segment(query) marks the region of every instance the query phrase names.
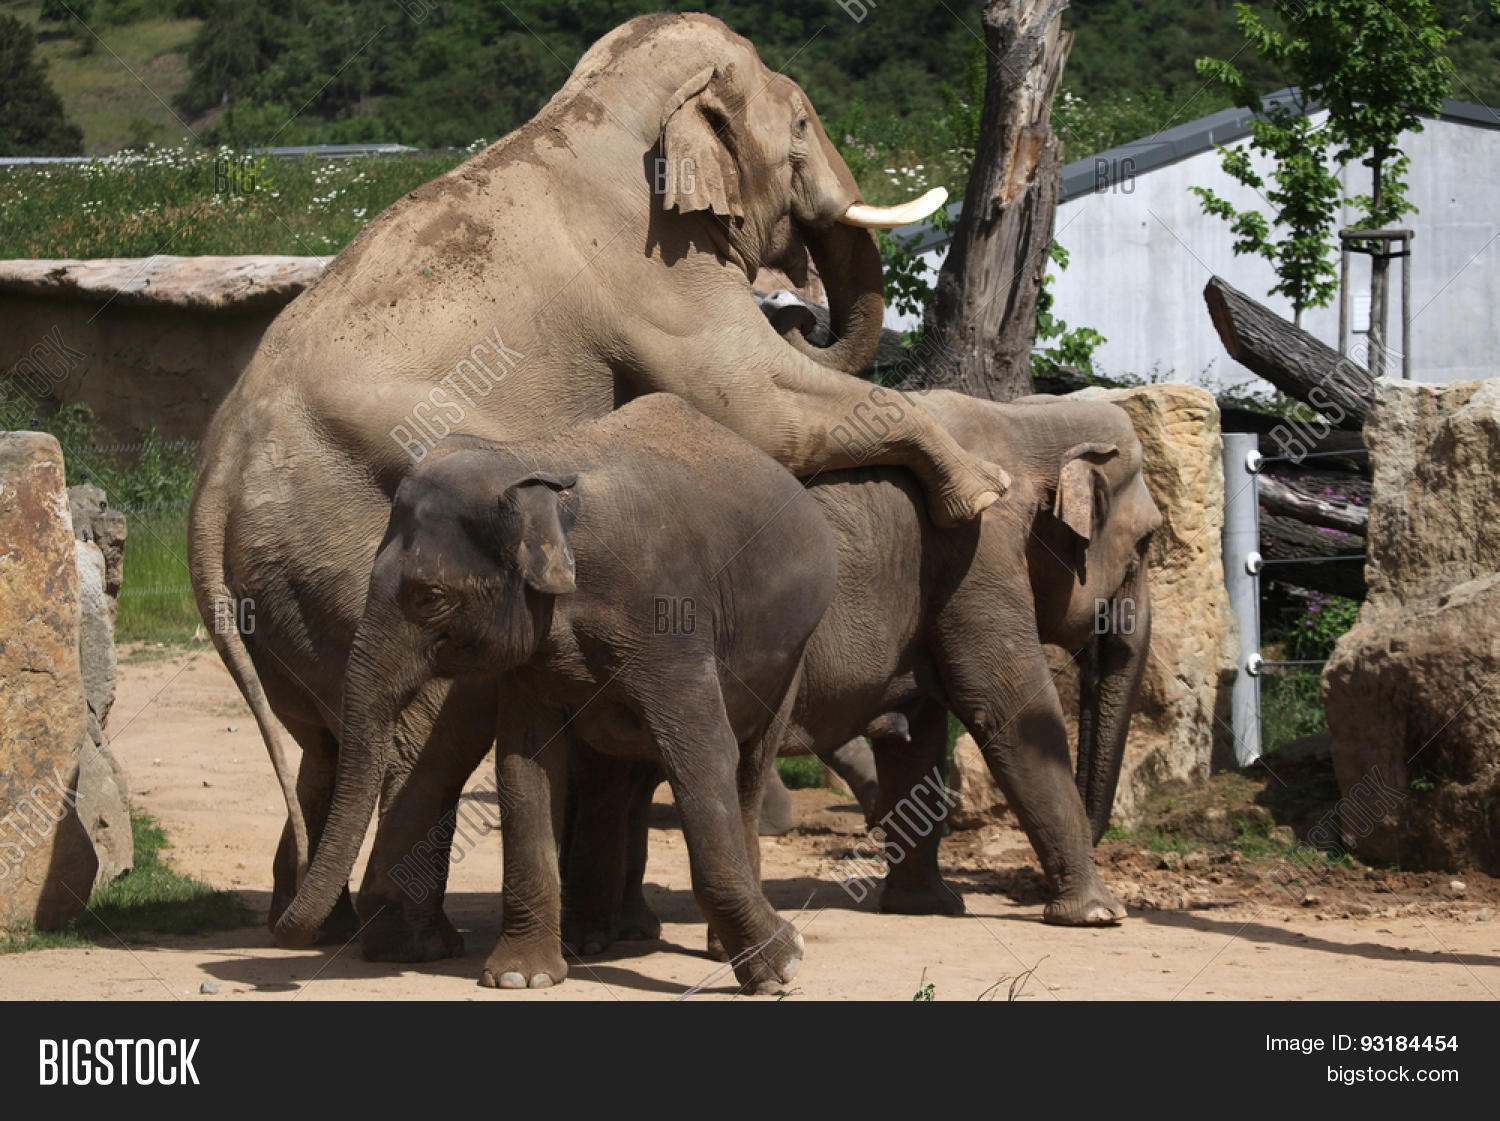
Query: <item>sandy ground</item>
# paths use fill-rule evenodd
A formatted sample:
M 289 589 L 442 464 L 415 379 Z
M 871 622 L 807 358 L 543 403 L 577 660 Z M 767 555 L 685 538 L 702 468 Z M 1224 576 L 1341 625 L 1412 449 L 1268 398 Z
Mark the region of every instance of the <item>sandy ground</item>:
M 1335 888 L 1337 905 L 1296 906 L 1266 877 L 1270 867 L 1248 866 L 1229 853 L 1191 872 L 1115 842 L 1100 850 L 1105 877 L 1132 907 L 1130 920 L 1111 930 L 1071 930 L 1042 925 L 1039 879 L 1023 835 L 1003 828 L 957 834 L 945 841 L 944 874 L 964 891 L 970 914 L 957 918 L 884 916 L 874 912 L 874 893 L 857 903 L 838 885 L 833 869 L 861 838 L 861 821 L 853 804 L 823 790 L 794 793 L 805 824 L 792 835 L 763 843 L 768 898 L 803 930 L 808 952 L 790 999 L 911 999 L 925 977 L 937 999 L 969 1000 L 1009 989 L 1009 979 L 1035 966 L 1018 999 L 1274 1000 L 1335 999 L 1493 999 L 1500 993 L 1500 932 L 1495 881 L 1473 884 L 1462 901 L 1442 899 L 1448 880 L 1352 883 Z M 500 845 L 497 831 L 479 841 L 453 869 L 447 912 L 467 938 L 462 958 L 413 967 L 366 963 L 356 946 L 295 952 L 275 949 L 263 925 L 196 937 L 143 938 L 124 945 L 0 956 L 0 994 L 11 999 L 144 999 L 243 1000 L 443 998 L 499 1001 L 721 998 L 736 996 L 733 975 L 703 953 L 704 933 L 691 897 L 685 849 L 663 790 L 652 831 L 648 897 L 665 924 L 660 942 L 618 945 L 602 956 L 573 963 L 568 982 L 554 989 L 519 993 L 481 989 L 475 980 L 499 930 Z M 175 845 L 170 858 L 184 872 L 237 892 L 263 917 L 269 898 L 271 857 L 285 812 L 250 716 L 211 648 L 122 664 L 109 738 L 130 779 L 133 800 L 161 820 Z M 217 995 L 200 995 L 205 980 L 217 983 Z M 486 764 L 470 787 L 492 773 Z

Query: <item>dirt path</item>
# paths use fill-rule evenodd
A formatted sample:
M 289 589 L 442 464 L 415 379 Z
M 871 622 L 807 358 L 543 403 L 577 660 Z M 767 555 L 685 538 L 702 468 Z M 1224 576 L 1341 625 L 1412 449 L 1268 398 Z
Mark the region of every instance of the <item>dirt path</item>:
M 1041 924 L 1040 880 L 1023 836 L 1000 828 L 954 835 L 945 842 L 944 873 L 964 891 L 970 914 L 960 918 L 912 918 L 874 914 L 872 896 L 856 904 L 832 874 L 860 837 L 858 812 L 825 790 L 794 793 L 806 824 L 789 837 L 766 841 L 763 852 L 768 896 L 805 931 L 807 954 L 794 999 L 911 999 L 925 974 L 938 999 L 976 999 L 1001 980 L 1036 966 L 1019 999 L 1454 999 L 1493 999 L 1500 993 L 1500 941 L 1496 881 L 1469 876 L 1463 900 L 1445 900 L 1449 878 L 1351 877 L 1320 891 L 1317 907 L 1298 907 L 1266 876 L 1270 866 L 1247 865 L 1232 854 L 1191 859 L 1186 868 L 1113 841 L 1100 850 L 1106 878 L 1133 906 L 1127 923 L 1107 930 L 1065 930 Z M 468 940 L 464 957 L 417 968 L 366 963 L 356 948 L 294 952 L 275 949 L 263 925 L 198 937 L 165 937 L 126 947 L 54 950 L 0 957 L 0 995 L 28 999 L 369 999 L 592 1000 L 734 996 L 733 976 L 702 953 L 704 935 L 689 890 L 686 852 L 664 796 L 652 831 L 648 897 L 665 923 L 661 942 L 624 946 L 575 966 L 567 983 L 553 990 L 502 994 L 477 987 L 477 973 L 498 932 L 501 863 L 497 833 L 479 840 L 453 868 L 447 911 Z M 169 854 L 179 869 L 241 894 L 263 916 L 269 897 L 269 862 L 285 813 L 253 723 L 216 656 L 208 648 L 122 665 L 109 734 L 138 804 L 162 821 L 176 847 Z M 216 981 L 218 995 L 199 995 L 201 983 Z M 493 774 L 487 765 L 471 781 L 471 790 Z

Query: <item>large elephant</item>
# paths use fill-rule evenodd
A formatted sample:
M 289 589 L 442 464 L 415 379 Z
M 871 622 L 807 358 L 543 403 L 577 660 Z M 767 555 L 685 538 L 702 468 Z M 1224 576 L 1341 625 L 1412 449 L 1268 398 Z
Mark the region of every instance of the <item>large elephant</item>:
M 337 759 L 344 670 L 391 497 L 408 466 L 449 430 L 500 440 L 533 438 L 608 412 L 644 392 L 672 391 L 802 476 L 859 462 L 902 464 L 918 476 L 935 518 L 950 523 L 974 517 L 1009 486 L 1005 470 L 962 449 L 913 398 L 903 420 L 871 445 L 836 439 L 867 406 L 868 385 L 855 378 L 876 348 L 883 313 L 881 265 L 870 227 L 916 220 L 926 207 L 868 207 L 798 85 L 764 67 L 751 44 L 709 16 L 654 14 L 629 21 L 587 51 L 566 84 L 531 122 L 386 209 L 275 322 L 206 432 L 191 515 L 188 556 L 197 602 L 218 650 L 253 711 L 288 799 L 288 825 L 276 858 L 271 920 L 285 907 L 323 827 Z M 477 763 L 489 745 L 491 699 L 474 682 L 436 683 L 419 693 L 405 716 L 412 742 Z M 827 287 L 836 341 L 825 350 L 777 333 L 752 302 L 748 280 L 765 264 L 799 276 L 810 256 Z M 415 952 L 412 929 L 394 906 L 364 935 L 367 954 L 405 959 Z M 393 781 L 383 791 L 384 822 L 440 819 L 450 806 L 428 804 Z M 303 750 L 295 790 L 275 714 Z M 373 898 L 397 898 L 378 866 L 361 888 Z M 329 934 L 353 931 L 348 897 L 336 907 Z
M 775 462 L 671 395 L 648 395 L 605 417 L 540 440 L 499 443 L 468 437 L 447 438 L 397 489 L 348 662 L 341 749 L 332 808 L 308 873 L 275 929 L 286 946 L 310 943 L 345 886 L 382 784 L 415 761 L 403 714 L 412 698 L 438 678 L 485 681 L 499 692 L 497 755 L 505 858 L 503 932 L 480 977 L 492 987 L 541 987 L 566 977 L 559 933 L 562 907 L 553 798 L 562 795 L 567 748 L 574 738 L 626 764 L 660 759 L 680 807 L 696 897 L 746 987 L 759 988 L 790 982 L 800 960 L 801 938 L 759 894 L 755 826 L 765 775 L 772 767 L 804 646 L 832 597 L 837 565 L 833 536 L 808 492 Z M 424 830 L 381 829 L 369 862 L 386 870 L 421 859 Z M 424 750 L 414 785 L 461 788 L 468 769 Z M 359 917 L 368 922 L 393 901 L 360 892 Z M 456 935 L 432 928 L 431 953 L 457 951 Z
M 880 779 L 871 817 L 884 824 L 891 859 L 879 904 L 888 913 L 961 913 L 963 900 L 938 874 L 940 800 L 931 789 L 944 764 L 949 710 L 968 728 L 1036 850 L 1050 889 L 1043 919 L 1062 925 L 1104 925 L 1125 918 L 1125 908 L 1101 881 L 1093 859 L 1093 845 L 1107 825 L 1130 720 L 1149 647 L 1150 616 L 1144 551 L 1162 518 L 1143 481 L 1141 448 L 1127 413 L 1114 404 L 1035 397 L 1003 405 L 941 390 L 921 397 L 963 445 L 980 455 L 1015 464 L 1012 490 L 976 522 L 956 530 L 935 529 L 909 476 L 884 468 L 829 473 L 809 486 L 838 540 L 839 576 L 834 600 L 808 645 L 785 744 L 824 754 L 840 747 L 882 714 L 901 713 L 905 721 L 883 720 L 871 738 Z M 1075 774 L 1060 702 L 1042 646 L 1054 643 L 1077 657 L 1080 665 L 1080 737 Z M 638 849 L 600 831 L 575 835 L 569 867 Z M 610 933 L 619 896 L 575 902 L 589 931 Z M 925 782 L 930 820 L 908 829 L 892 811 Z M 579 796 L 614 803 L 614 829 L 640 819 L 622 800 L 642 795 L 617 784 L 616 792 L 582 791 Z M 595 808 L 588 825 L 599 831 L 612 812 Z M 595 932 L 586 948 L 608 943 Z

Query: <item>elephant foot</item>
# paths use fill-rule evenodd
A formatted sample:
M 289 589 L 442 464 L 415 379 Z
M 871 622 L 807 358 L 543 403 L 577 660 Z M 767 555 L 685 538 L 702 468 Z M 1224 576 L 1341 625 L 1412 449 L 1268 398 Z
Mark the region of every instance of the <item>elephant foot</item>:
M 354 939 L 359 933 L 360 925 L 350 894 L 346 890 L 340 897 L 319 931 L 317 941 L 318 945 L 345 945 Z
M 783 993 L 799 971 L 805 948 L 803 937 L 790 923 L 779 923 L 773 933 L 752 943 L 733 957 L 735 976 L 744 991 L 759 994 Z
M 909 887 L 887 883 L 881 892 L 879 908 L 882 913 L 892 914 L 961 916 L 967 912 L 961 893 L 940 880 L 936 885 L 918 885 Z
M 568 967 L 562 955 L 559 940 L 547 934 L 536 938 L 523 939 L 502 935 L 481 971 L 479 982 L 482 987 L 502 989 L 544 988 L 560 983 L 567 977 Z
M 1050 924 L 1073 926 L 1103 926 L 1117 924 L 1128 916 L 1126 908 L 1101 882 L 1096 882 L 1063 892 L 1052 899 L 1046 906 L 1043 913 L 1043 921 Z
M 971 520 L 993 505 L 1011 488 L 1011 478 L 1002 467 L 974 459 L 970 465 L 952 475 L 937 497 L 938 501 L 930 512 L 935 523 L 942 527 L 953 527 Z
M 429 962 L 463 955 L 464 941 L 461 935 L 441 911 L 413 920 L 407 919 L 394 907 L 388 907 L 373 918 L 360 933 L 361 949 L 366 960 L 401 963 Z
M 706 952 L 707 956 L 713 960 L 726 963 L 730 960 L 728 952 L 723 942 L 711 927 L 707 931 Z
M 658 939 L 661 933 L 661 923 L 643 897 L 639 896 L 633 899 L 626 898 L 617 937 L 622 941 L 650 941 Z

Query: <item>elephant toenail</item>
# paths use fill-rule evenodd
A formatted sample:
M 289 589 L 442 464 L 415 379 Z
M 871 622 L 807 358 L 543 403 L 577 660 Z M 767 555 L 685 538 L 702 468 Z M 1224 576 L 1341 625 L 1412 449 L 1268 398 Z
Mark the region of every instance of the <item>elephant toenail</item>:
M 554 983 L 552 978 L 549 974 L 543 973 L 538 973 L 531 976 L 529 988 L 536 989 L 551 987 Z
M 498 988 L 521 989 L 528 987 L 526 979 L 521 973 L 514 971 L 508 971 L 500 974 Z

